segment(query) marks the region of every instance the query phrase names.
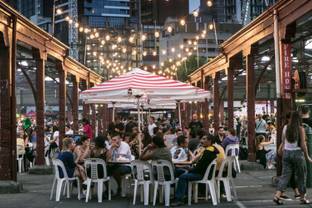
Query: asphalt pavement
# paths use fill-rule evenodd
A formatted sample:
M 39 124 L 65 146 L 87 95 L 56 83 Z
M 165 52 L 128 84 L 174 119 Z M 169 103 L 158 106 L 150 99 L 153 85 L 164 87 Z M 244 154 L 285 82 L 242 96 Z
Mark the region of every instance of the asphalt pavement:
M 69 199 L 62 197 L 60 202 L 50 201 L 49 198 L 53 176 L 51 175 L 30 175 L 26 173 L 18 174 L 18 181 L 23 184 L 23 192 L 16 194 L 0 194 L 0 208 L 74 208 L 87 207 L 92 208 L 103 207 L 108 208 L 127 207 L 144 207 L 138 198 L 136 206 L 132 206 L 132 192 L 130 189 L 126 198 L 116 197 L 112 197 L 111 201 L 104 199 L 102 203 L 98 203 L 96 195 L 87 203 L 83 200 L 78 201 L 75 194 Z M 272 185 L 272 178 L 275 174 L 275 170 L 254 170 L 252 171 L 242 171 L 235 180 L 235 183 L 238 195 L 238 199 L 232 202 L 227 202 L 223 199 L 217 207 L 236 207 L 240 208 L 251 207 L 277 207 L 273 202 L 272 199 L 275 189 Z M 285 202 L 286 203 L 279 208 L 289 207 L 293 208 L 304 207 L 312 207 L 312 205 L 300 205 L 299 201 L 293 200 Z M 211 201 L 199 200 L 198 204 L 192 203 L 192 207 L 212 207 Z M 312 188 L 308 190 L 308 198 L 312 198 Z M 291 197 L 294 195 L 290 188 L 286 194 Z M 157 207 L 163 207 L 163 204 L 157 204 Z M 186 204 L 181 207 L 188 207 Z

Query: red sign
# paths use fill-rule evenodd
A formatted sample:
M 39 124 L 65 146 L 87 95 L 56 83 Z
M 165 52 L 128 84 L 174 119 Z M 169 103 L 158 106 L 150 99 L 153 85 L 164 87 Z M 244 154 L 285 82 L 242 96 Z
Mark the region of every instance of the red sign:
M 283 42 L 282 47 L 282 86 L 284 98 L 289 99 L 291 98 L 291 78 L 292 80 L 291 71 L 291 67 L 292 62 L 291 55 L 291 44 L 284 44 Z

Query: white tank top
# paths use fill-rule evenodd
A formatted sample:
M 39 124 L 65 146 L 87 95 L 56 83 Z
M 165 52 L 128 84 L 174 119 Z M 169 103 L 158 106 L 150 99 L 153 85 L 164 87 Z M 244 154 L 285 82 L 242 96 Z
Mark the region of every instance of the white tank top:
M 302 147 L 298 146 L 298 140 L 293 143 L 288 142 L 288 140 L 286 138 L 286 133 L 287 125 L 285 125 L 283 129 L 283 136 L 285 136 L 285 142 L 284 149 L 287 150 L 292 151 L 297 150 L 301 150 L 301 148 Z

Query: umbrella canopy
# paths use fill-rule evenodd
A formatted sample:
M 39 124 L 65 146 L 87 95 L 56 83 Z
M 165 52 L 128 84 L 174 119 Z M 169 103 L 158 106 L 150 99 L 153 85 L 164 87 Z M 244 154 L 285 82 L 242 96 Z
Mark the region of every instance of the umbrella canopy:
M 142 96 L 146 95 L 149 98 L 158 97 L 162 96 L 165 100 L 166 97 L 184 95 L 195 93 L 199 90 L 198 89 L 188 84 L 174 80 L 167 79 L 164 77 L 153 74 L 137 68 L 125 74 L 118 77 L 102 83 L 82 92 L 80 95 L 83 100 L 92 99 L 110 99 L 111 101 L 115 99 L 126 99 L 132 96 Z

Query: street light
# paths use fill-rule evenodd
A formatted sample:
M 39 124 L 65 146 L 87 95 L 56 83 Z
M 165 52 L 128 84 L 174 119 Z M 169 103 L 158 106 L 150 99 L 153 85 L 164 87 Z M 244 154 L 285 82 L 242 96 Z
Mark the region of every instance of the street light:
M 51 27 L 51 35 L 54 35 L 55 27 L 55 17 L 57 13 L 59 15 L 62 14 L 62 10 L 58 8 L 57 10 L 55 4 L 57 0 L 53 0 L 52 16 Z

